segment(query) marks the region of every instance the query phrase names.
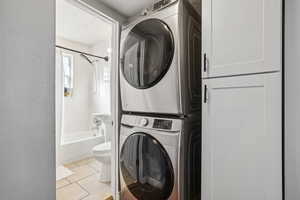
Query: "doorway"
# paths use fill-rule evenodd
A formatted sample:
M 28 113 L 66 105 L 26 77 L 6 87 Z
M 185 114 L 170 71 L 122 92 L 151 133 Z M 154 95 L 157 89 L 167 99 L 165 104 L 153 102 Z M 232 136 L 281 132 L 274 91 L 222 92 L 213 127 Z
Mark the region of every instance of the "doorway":
M 116 149 L 118 112 L 117 93 L 118 51 L 118 40 L 119 24 L 115 21 L 89 6 L 81 1 L 65 0 L 56 0 L 56 196 L 57 200 L 94 199 L 110 199 L 116 196 L 116 179 L 117 153 Z

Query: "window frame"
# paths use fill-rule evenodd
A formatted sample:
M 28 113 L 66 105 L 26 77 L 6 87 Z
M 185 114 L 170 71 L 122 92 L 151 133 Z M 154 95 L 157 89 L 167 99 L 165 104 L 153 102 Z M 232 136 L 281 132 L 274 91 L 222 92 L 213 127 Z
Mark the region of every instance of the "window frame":
M 65 82 L 66 74 L 65 76 L 65 71 L 64 58 L 67 57 L 70 61 L 70 76 L 66 77 L 69 79 L 70 79 L 70 85 L 69 90 L 70 88 L 70 94 L 66 96 L 64 93 L 64 97 L 72 97 L 74 88 L 74 55 L 72 54 L 63 52 L 62 55 L 62 62 L 63 78 L 63 85 L 64 91 L 66 87 Z

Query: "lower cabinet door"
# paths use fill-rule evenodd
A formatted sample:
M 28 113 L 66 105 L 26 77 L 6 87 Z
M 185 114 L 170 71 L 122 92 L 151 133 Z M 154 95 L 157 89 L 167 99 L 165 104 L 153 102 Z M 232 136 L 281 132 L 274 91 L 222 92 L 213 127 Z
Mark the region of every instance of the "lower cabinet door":
M 202 168 L 202 200 L 282 200 L 282 141 L 281 78 L 281 73 L 264 74 L 203 80 L 203 109 Z

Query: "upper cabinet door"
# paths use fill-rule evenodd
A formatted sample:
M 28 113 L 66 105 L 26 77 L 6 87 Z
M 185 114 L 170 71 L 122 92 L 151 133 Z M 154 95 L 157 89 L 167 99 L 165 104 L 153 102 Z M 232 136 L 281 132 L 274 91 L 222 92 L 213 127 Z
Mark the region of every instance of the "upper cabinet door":
M 260 72 L 281 71 L 282 33 L 282 0 L 203 0 L 202 11 L 202 30 L 203 32 L 202 37 L 203 43 L 202 48 L 202 70 L 204 78 L 209 77 L 228 76 L 232 75 L 256 73 Z
M 256 75 L 228 77 L 223 78 L 207 79 L 203 82 L 204 99 L 203 103 L 202 144 L 202 200 L 282 200 L 282 150 L 281 117 L 281 73 L 267 73 Z

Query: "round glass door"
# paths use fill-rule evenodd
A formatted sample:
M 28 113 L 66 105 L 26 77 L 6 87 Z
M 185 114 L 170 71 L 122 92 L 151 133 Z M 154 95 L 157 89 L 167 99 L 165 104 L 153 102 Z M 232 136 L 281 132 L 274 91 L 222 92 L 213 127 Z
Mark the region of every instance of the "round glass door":
M 170 29 L 165 23 L 160 20 L 156 19 L 150 19 L 142 22 L 136 25 L 131 31 L 128 35 L 124 43 L 121 62 L 121 68 L 124 76 L 128 83 L 134 87 L 140 89 L 144 89 L 149 88 L 153 86 L 162 79 L 167 72 L 171 64 L 173 58 L 174 50 L 174 41 L 173 36 Z
M 120 159 L 120 166 L 123 178 L 127 188 L 130 192 L 136 199 L 143 200 L 167 200 L 171 194 L 173 189 L 174 183 L 174 172 L 171 161 L 166 151 L 160 143 L 156 139 L 151 136 L 144 133 L 135 133 L 127 138 L 121 150 Z

